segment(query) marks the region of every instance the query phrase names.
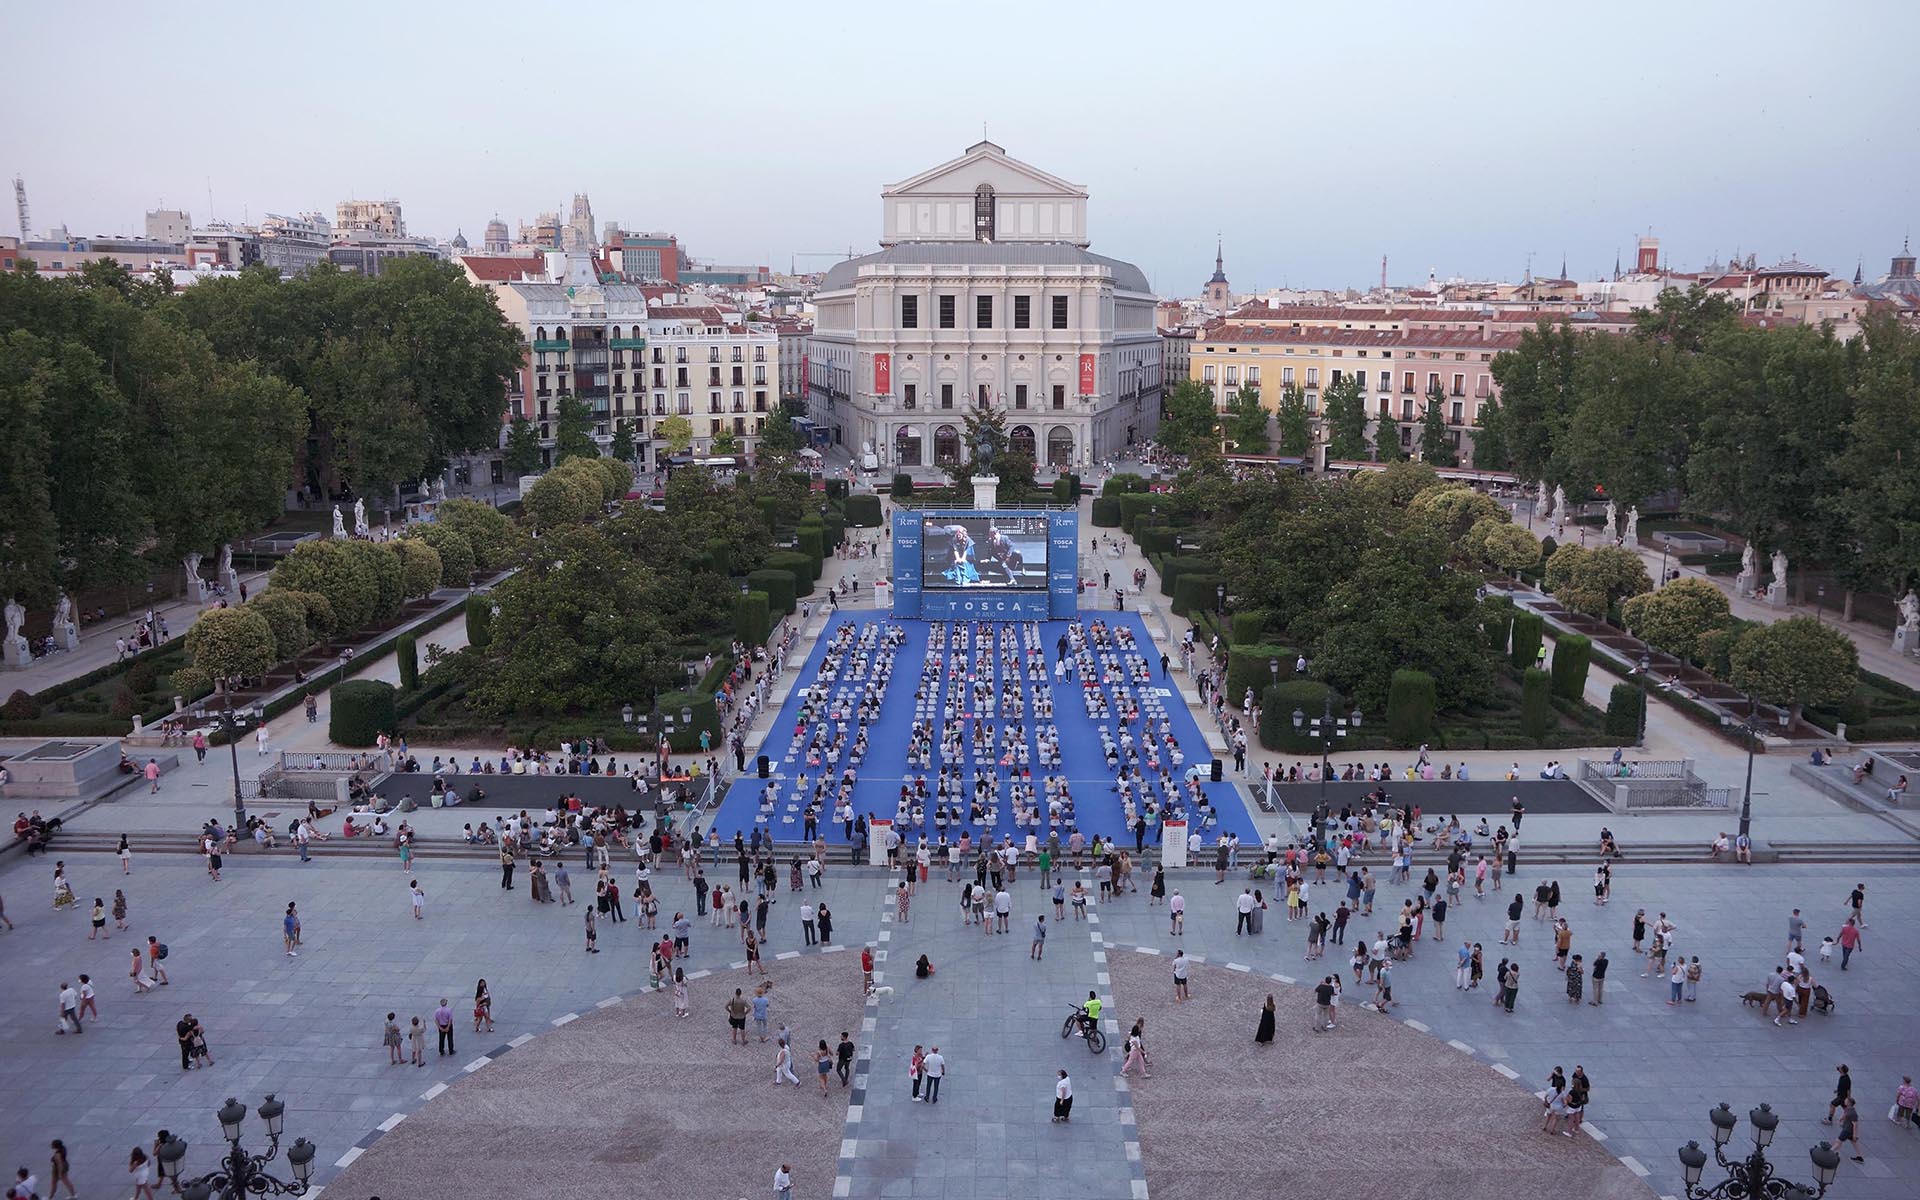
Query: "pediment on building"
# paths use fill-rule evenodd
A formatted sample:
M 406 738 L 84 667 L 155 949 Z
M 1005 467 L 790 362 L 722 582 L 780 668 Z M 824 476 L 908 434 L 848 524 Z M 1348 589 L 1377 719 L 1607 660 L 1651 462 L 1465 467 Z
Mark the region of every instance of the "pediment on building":
M 883 198 L 896 198 L 971 195 L 981 183 L 989 184 L 997 194 L 1060 199 L 1085 199 L 1088 194 L 1086 189 L 1007 155 L 1004 149 L 988 141 L 982 141 L 972 146 L 961 156 L 883 189 Z

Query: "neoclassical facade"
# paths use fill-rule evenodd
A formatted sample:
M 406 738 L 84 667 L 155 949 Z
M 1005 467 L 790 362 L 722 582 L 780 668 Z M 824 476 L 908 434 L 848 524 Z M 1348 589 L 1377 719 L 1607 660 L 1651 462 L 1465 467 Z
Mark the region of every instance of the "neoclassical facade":
M 1162 390 L 1161 342 L 1154 323 L 1156 300 L 1138 267 L 1087 251 L 1086 190 L 1009 157 L 1001 147 L 983 140 L 958 158 L 883 190 L 882 250 L 833 266 L 815 297 L 816 317 L 805 369 L 808 413 L 856 456 L 870 449 L 887 468 L 942 465 L 961 457 L 965 412 L 991 407 L 1004 415 L 1014 444 L 1043 464 L 1072 468 L 1092 465 L 1154 435 Z

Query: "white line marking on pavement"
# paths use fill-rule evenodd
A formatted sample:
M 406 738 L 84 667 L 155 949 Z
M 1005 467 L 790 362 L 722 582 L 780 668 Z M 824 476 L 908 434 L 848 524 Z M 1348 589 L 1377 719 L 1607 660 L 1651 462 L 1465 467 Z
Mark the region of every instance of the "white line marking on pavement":
M 1141 1153 L 1140 1142 L 1131 1140 L 1125 1143 L 1125 1152 L 1127 1160 L 1131 1162 L 1137 1162 L 1141 1160 Z
M 821 948 L 820 953 L 830 953 L 845 952 L 846 946 L 835 944 L 826 946 Z
M 556 1027 L 563 1026 L 579 1019 L 579 1013 L 569 1013 L 552 1020 L 551 1024 Z
M 1107 956 L 1105 951 L 1095 951 L 1093 956 L 1094 960 L 1097 964 L 1103 964 L 1107 962 Z
M 775 955 L 776 960 L 786 960 L 800 957 L 800 951 L 794 950 L 792 951 L 780 952 Z
M 1470 1045 L 1459 1040 L 1455 1039 L 1448 1041 L 1448 1045 L 1457 1050 L 1463 1053 L 1470 1054 L 1474 1054 L 1474 1048 Z
M 1631 1155 L 1620 1156 L 1620 1162 L 1639 1177 L 1644 1178 L 1649 1177 L 1652 1172 Z
M 1131 1190 L 1131 1200 L 1148 1200 L 1148 1186 L 1147 1181 L 1140 1179 L 1130 1180 Z
M 1110 977 L 1108 973 L 1104 972 L 1099 972 L 1096 977 L 1096 981 L 1098 985 L 1103 987 L 1110 986 Z
M 596 1003 L 596 1008 L 603 1009 L 608 1008 L 621 1003 L 622 998 L 616 995 L 602 999 Z
M 891 937 L 891 931 L 883 930 L 877 934 L 877 940 L 881 942 L 889 941 Z
M 519 1036 L 511 1040 L 508 1045 L 513 1048 L 518 1048 L 534 1040 L 535 1035 L 528 1033 Z
M 1493 1070 L 1509 1080 L 1517 1080 L 1519 1076 L 1518 1072 L 1509 1067 L 1505 1063 L 1495 1063 L 1491 1064 Z
M 871 1033 L 877 1028 L 877 1018 L 873 1017 L 865 1017 L 862 1022 L 862 1029 L 863 1033 Z
M 846 1119 L 849 1123 L 857 1124 L 863 1119 L 864 1105 L 850 1105 L 848 1111 Z
M 338 1159 L 334 1165 L 338 1168 L 344 1168 L 350 1165 L 366 1152 L 363 1148 L 355 1146 L 351 1148 Z
M 1229 962 L 1225 965 L 1228 970 L 1244 973 L 1250 972 L 1251 968 L 1248 965 L 1234 962 Z
M 851 1158 L 856 1156 L 857 1139 L 843 1139 L 840 1146 L 839 1157 L 844 1158 Z
M 1430 1032 L 1430 1027 L 1423 1023 L 1413 1019 L 1407 1018 L 1402 1022 L 1407 1026 L 1414 1029 L 1419 1032 L 1425 1033 Z
M 477 1071 L 494 1060 L 489 1056 L 482 1056 L 467 1064 L 462 1068 L 465 1073 L 471 1073 Z
M 732 962 L 729 964 L 729 968 L 733 970 L 738 970 L 745 967 L 747 965 L 744 959 L 740 961 Z
M 712 974 L 711 969 L 702 969 L 697 971 L 688 973 L 686 977 L 690 980 L 700 979 L 707 977 Z
M 833 1197 L 842 1198 L 850 1197 L 852 1180 L 849 1176 L 841 1175 L 836 1177 L 833 1192 Z
M 395 1113 L 376 1127 L 382 1132 L 389 1132 L 406 1118 L 406 1114 L 399 1113 Z
M 1159 956 L 1161 952 L 1158 948 L 1143 946 L 1135 946 L 1134 948 L 1137 953 L 1146 955 Z
M 1096 931 L 1090 934 L 1090 938 L 1093 944 L 1098 945 L 1105 943 L 1102 935 Z
M 1608 1140 L 1608 1136 L 1598 1128 L 1588 1124 L 1583 1121 L 1581 1127 L 1591 1138 L 1597 1142 L 1604 1142 Z
M 448 1090 L 449 1085 L 445 1083 L 436 1083 L 420 1096 L 423 1101 L 430 1101 L 438 1096 Z
M 1282 974 L 1277 974 L 1273 977 L 1278 981 L 1290 985 L 1297 984 L 1297 980 L 1290 976 Z

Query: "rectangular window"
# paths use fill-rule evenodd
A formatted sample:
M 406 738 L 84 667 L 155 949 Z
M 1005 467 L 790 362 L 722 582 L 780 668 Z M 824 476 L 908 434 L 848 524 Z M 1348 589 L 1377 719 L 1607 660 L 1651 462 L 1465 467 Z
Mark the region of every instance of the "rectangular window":
M 1378 382 L 1379 390 L 1385 392 L 1391 390 L 1391 371 L 1383 370 L 1379 373 Z
M 1248 384 L 1255 387 L 1259 386 L 1261 379 L 1260 373 L 1261 369 L 1258 365 L 1248 366 L 1247 373 L 1247 380 Z
M 1054 410 L 1064 410 L 1066 405 L 1066 387 L 1062 384 L 1054 384 L 1052 388 L 1052 406 Z
M 1306 387 L 1310 389 L 1319 387 L 1319 368 L 1310 367 L 1306 369 Z
M 1464 409 L 1464 403 L 1456 401 L 1451 406 L 1451 413 L 1450 422 L 1455 425 L 1459 425 L 1463 423 Z
M 1358 388 L 1363 392 L 1366 387 L 1366 380 L 1367 372 L 1363 370 L 1353 372 L 1353 377 Z
M 766 360 L 766 346 L 755 346 L 754 349 L 753 361 L 757 363 L 764 363 Z
M 983 410 L 988 408 L 990 403 L 989 394 L 989 389 L 987 384 L 983 383 L 978 385 L 977 390 L 977 404 L 979 408 Z
M 1403 399 L 1401 418 L 1404 421 L 1412 421 L 1414 418 L 1414 402 L 1410 399 Z
M 1237 365 L 1228 365 L 1225 369 L 1225 382 L 1228 387 L 1237 387 L 1239 380 L 1239 369 Z
M 1216 370 L 1215 366 L 1211 364 L 1203 365 L 1203 382 L 1208 385 L 1213 385 L 1216 381 Z
M 763 389 L 756 389 L 754 393 L 754 406 L 756 412 L 763 412 L 767 411 L 767 406 L 766 391 Z
M 1015 295 L 1013 299 L 1013 324 L 1015 329 L 1023 330 L 1031 328 L 1031 297 L 1026 295 Z
M 1409 371 L 1403 373 L 1402 386 L 1403 393 L 1410 394 L 1415 391 L 1415 382 L 1416 376 L 1415 372 Z
M 943 294 L 938 299 L 938 328 L 949 329 L 955 328 L 956 299 L 952 294 Z
M 1064 295 L 1051 296 L 1051 328 L 1057 330 L 1064 330 L 1068 328 L 1068 297 Z
M 1430 393 L 1439 391 L 1441 386 L 1440 379 L 1440 375 L 1436 372 L 1429 372 L 1427 376 L 1427 392 Z
M 1295 368 L 1290 366 L 1282 367 L 1282 379 L 1283 387 L 1292 387 L 1295 382 Z
M 940 408 L 945 409 L 953 409 L 953 385 L 942 383 L 940 387 Z
M 1452 383 L 1451 394 L 1455 396 L 1465 396 L 1465 375 L 1461 373 L 1455 373 L 1452 377 Z
M 976 297 L 976 328 L 983 330 L 989 330 L 993 328 L 993 297 L 984 295 Z
M 689 392 L 677 392 L 676 397 L 677 412 L 681 415 L 690 415 L 692 411 Z
M 918 329 L 918 296 L 909 294 L 901 297 L 901 329 Z
M 681 387 L 685 387 L 689 386 L 689 369 L 686 367 L 678 367 L 676 370 L 676 386 Z
M 718 413 L 723 411 L 722 398 L 720 391 L 710 391 L 709 398 L 709 413 Z
M 903 385 L 903 408 L 910 410 L 915 409 L 917 397 L 917 385 L 910 383 Z
M 1028 384 L 1015 384 L 1015 409 L 1024 409 L 1028 408 Z
M 744 348 L 737 345 L 731 348 L 730 362 L 739 363 L 744 361 Z
M 731 381 L 734 386 L 740 386 L 744 384 L 744 368 L 736 365 L 732 370 L 732 377 Z
M 1317 393 L 1311 393 L 1306 396 L 1306 408 L 1310 415 L 1319 413 L 1319 398 Z

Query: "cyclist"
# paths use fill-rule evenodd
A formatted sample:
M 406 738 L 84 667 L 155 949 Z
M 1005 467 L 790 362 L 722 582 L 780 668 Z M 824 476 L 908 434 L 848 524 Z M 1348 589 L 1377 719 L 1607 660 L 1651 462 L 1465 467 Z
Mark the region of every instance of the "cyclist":
M 1086 1001 L 1080 1006 L 1081 1012 L 1081 1023 L 1083 1032 L 1097 1027 L 1103 1007 L 1103 1003 L 1094 991 L 1090 990 Z

